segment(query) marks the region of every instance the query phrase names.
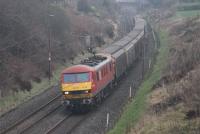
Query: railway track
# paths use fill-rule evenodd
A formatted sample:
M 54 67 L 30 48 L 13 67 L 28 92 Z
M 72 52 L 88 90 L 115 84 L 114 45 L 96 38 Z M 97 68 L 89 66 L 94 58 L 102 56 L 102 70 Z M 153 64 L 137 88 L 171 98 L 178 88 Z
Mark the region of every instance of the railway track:
M 71 118 L 69 117 L 73 114 L 68 114 L 70 115 L 67 115 L 62 119 L 59 121 L 51 128 L 46 131 L 45 134 L 50 134 L 54 132 L 63 122 L 69 118 Z
M 25 131 L 19 133 L 22 134 L 33 134 L 37 133 L 48 134 L 58 134 L 56 133 L 63 134 L 69 134 L 73 132 L 81 123 L 91 115 L 91 112 L 90 112 L 86 114 L 80 114 L 78 115 L 71 112 L 67 113 L 62 111 L 65 111 L 65 107 L 62 107 L 61 105 L 61 107 L 39 121 L 25 130 Z
M 46 118 L 50 115 L 54 113 L 57 109 L 58 109 L 63 105 L 59 105 L 59 106 L 55 108 L 55 109 L 51 111 L 41 118 L 29 126 L 23 129 L 23 130 L 19 133 L 24 134 L 30 129 L 41 121 Z
M 77 127 L 81 125 L 82 122 L 86 119 L 87 119 L 88 116 L 84 116 L 86 117 L 81 118 L 76 124 L 69 129 L 70 130 L 65 131 L 66 134 L 71 134 Z
M 0 133 L 3 134 L 12 133 L 16 133 L 16 132 L 16 128 L 18 132 L 17 133 L 21 133 L 25 131 L 31 127 L 33 125 L 34 125 L 41 120 L 46 117 L 60 107 L 61 105 L 58 104 L 61 102 L 59 102 L 62 95 L 60 94 L 59 94 L 53 98 L 47 103 L 41 106 L 36 110 L 30 113 L 23 118 L 17 121 L 13 124 L 5 129 L 1 132 Z M 56 101 L 56 100 L 58 100 L 57 104 Z M 39 114 L 39 118 L 37 117 Z M 55 105 L 54 103 L 55 101 Z
M 76 128 L 80 126 L 80 124 L 88 118 L 89 115 L 90 117 L 91 113 L 90 111 L 90 113 L 79 115 L 73 114 L 71 113 L 67 115 L 62 119 L 60 120 L 53 126 L 46 131 L 45 134 L 71 134 Z

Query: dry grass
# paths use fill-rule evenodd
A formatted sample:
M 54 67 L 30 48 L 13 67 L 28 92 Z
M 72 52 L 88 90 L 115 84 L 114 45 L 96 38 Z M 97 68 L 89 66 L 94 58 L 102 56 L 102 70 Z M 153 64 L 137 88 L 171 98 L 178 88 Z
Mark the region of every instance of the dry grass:
M 159 88 L 154 91 L 154 93 L 149 96 L 149 98 L 148 102 L 152 105 L 156 104 L 160 102 L 170 96 L 169 95 L 167 92 L 166 88 L 162 88 L 164 87 L 160 88 Z
M 178 134 L 183 133 L 187 134 L 196 132 L 197 134 L 199 131 L 200 119 L 199 117 L 194 119 L 188 120 L 186 118 L 186 109 L 184 103 L 180 103 L 172 107 L 167 107 L 167 109 L 161 114 L 156 114 L 158 113 L 152 110 L 148 110 L 148 111 L 140 120 L 135 127 L 131 130 L 130 134 Z M 149 97 L 149 107 L 156 104 L 161 103 L 166 100 L 166 99 L 169 95 L 166 88 L 159 88 L 155 90 L 154 90 Z M 166 93 L 163 94 L 162 91 Z
M 174 38 L 174 43 L 171 47 L 170 51 L 170 55 L 168 61 L 167 75 L 173 80 L 177 83 L 173 85 L 175 86 L 171 88 L 172 91 L 169 90 L 170 94 L 176 92 L 176 94 L 180 94 L 182 98 L 185 103 L 186 104 L 198 113 L 200 113 L 200 82 L 199 84 L 200 76 L 200 68 L 199 70 L 200 64 L 200 41 L 198 37 L 199 37 L 200 33 L 200 22 L 198 17 L 192 19 L 186 20 L 183 24 L 175 26 L 171 32 L 171 34 Z

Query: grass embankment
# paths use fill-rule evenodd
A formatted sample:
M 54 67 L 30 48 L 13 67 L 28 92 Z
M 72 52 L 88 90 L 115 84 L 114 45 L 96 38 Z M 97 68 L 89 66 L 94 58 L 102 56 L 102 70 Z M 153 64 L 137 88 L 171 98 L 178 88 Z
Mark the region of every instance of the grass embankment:
M 161 77 L 161 73 L 166 64 L 166 58 L 168 54 L 168 34 L 164 31 L 160 31 L 159 34 L 160 41 L 161 45 L 159 49 L 159 53 L 157 57 L 156 62 L 153 68 L 153 70 L 150 74 L 142 84 L 137 92 L 136 96 L 135 97 L 131 103 L 127 105 L 124 112 L 114 128 L 114 129 L 109 132 L 109 134 L 123 134 L 130 130 L 130 128 L 134 126 L 143 114 L 145 111 L 147 107 L 147 105 L 146 101 L 148 93 L 150 92 L 153 86 Z
M 50 84 L 48 78 L 42 79 L 41 83 L 38 83 L 32 82 L 32 87 L 33 87 L 30 92 L 26 91 L 20 91 L 11 95 L 1 98 L 0 99 L 0 116 L 7 111 L 14 108 L 18 105 L 21 104 L 26 101 L 39 94 L 43 92 L 49 88 L 58 84 L 59 79 L 61 71 L 65 68 L 73 64 L 69 63 L 65 65 L 58 65 L 57 64 L 56 69 L 53 73 L 53 76 Z M 83 58 L 80 57 L 88 57 L 89 55 L 88 53 L 84 55 L 79 55 L 75 58 L 74 62 L 77 63 Z

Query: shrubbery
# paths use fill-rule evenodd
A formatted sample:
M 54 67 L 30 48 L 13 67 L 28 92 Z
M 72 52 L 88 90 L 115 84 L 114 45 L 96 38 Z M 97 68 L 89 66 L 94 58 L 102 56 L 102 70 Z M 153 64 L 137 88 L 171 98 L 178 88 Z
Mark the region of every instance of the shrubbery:
M 200 10 L 200 3 L 194 3 L 196 4 L 188 5 L 181 5 L 176 8 L 180 11 L 189 10 Z
M 107 16 L 100 13 L 104 12 L 107 13 L 107 10 L 102 9 L 102 0 L 78 0 L 78 10 L 84 12 L 84 14 L 67 7 L 62 8 L 54 3 L 54 4 L 47 1 L 35 0 L 0 0 L 0 36 L 1 40 L 0 45 L 0 90 L 1 96 L 5 96 L 13 91 L 24 90 L 30 91 L 32 87 L 32 82 L 40 83 L 42 79 L 48 77 L 48 44 L 51 43 L 52 63 L 52 71 L 57 68 L 55 65 L 65 64 L 76 56 L 80 52 L 86 49 L 83 36 L 86 35 L 91 35 L 94 40 L 91 44 L 94 46 L 105 43 L 103 37 L 100 37 L 101 34 L 106 35 L 102 30 L 104 27 L 99 20 L 99 18 L 95 18 L 95 15 L 86 15 L 90 12 L 94 12 L 98 13 L 103 22 Z
M 91 11 L 92 11 L 92 10 L 88 2 L 88 0 L 79 0 L 77 6 L 78 10 L 83 12 L 87 13 Z
M 190 110 L 195 111 L 193 112 L 197 115 L 195 116 L 200 116 L 200 102 L 199 104 L 200 96 L 200 82 L 199 84 L 200 76 L 200 69 L 199 71 L 200 63 L 200 41 L 198 37 L 200 34 L 200 25 L 199 20 L 200 18 L 196 17 L 198 18 L 189 19 L 181 24 L 174 26 L 172 29 L 171 35 L 174 37 L 173 41 L 174 41 L 173 45 L 171 47 L 169 54 L 168 67 L 166 71 L 168 73 L 166 73 L 168 77 L 168 82 L 170 81 L 172 84 L 168 90 L 171 95 L 174 96 L 180 96 L 183 101 L 185 106 Z

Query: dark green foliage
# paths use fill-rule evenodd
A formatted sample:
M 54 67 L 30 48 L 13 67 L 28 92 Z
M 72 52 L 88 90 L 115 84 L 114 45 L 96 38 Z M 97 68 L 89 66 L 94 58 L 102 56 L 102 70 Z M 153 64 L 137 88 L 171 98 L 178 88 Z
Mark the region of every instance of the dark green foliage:
M 88 12 L 92 11 L 90 6 L 88 0 L 79 0 L 77 6 L 78 10 L 82 12 L 88 13 Z
M 169 7 L 175 4 L 176 4 L 177 0 L 150 0 L 150 2 L 153 6 L 157 8 L 164 7 L 168 8 Z
M 162 1 L 160 0 L 150 0 L 152 4 L 156 7 L 161 6 Z
M 103 38 L 104 37 L 99 36 L 95 36 L 95 40 L 98 44 L 102 45 L 106 43 L 105 42 Z
M 200 3 L 195 3 L 193 4 L 186 4 L 180 5 L 176 8 L 180 11 L 189 10 L 199 10 L 200 8 Z
M 112 4 L 110 0 L 103 0 L 103 6 L 109 7 L 110 5 L 111 7 L 111 3 Z
M 107 26 L 105 30 L 106 30 L 107 35 L 111 38 L 115 37 L 114 36 L 114 30 L 113 26 L 109 25 L 110 26 Z
M 179 0 L 179 2 L 189 3 L 194 2 L 200 2 L 200 0 Z

